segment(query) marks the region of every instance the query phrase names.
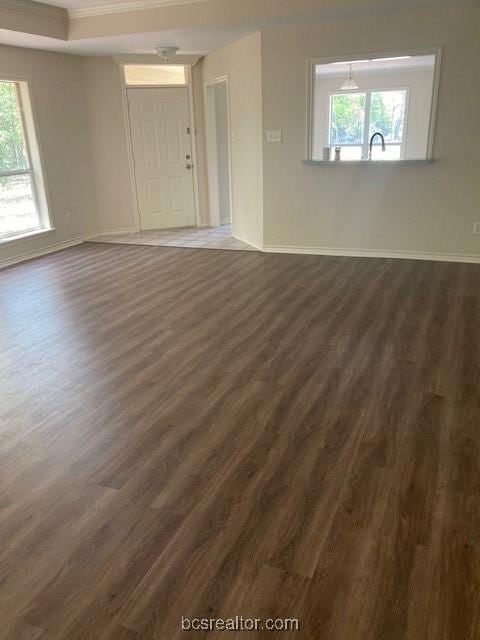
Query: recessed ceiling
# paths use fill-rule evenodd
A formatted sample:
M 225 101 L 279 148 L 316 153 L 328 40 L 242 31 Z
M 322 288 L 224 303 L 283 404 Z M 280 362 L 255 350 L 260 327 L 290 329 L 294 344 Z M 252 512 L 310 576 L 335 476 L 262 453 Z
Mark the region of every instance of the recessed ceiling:
M 204 55 L 221 48 L 244 36 L 250 34 L 251 30 L 236 28 L 208 29 L 197 28 L 186 30 L 174 30 L 77 40 L 64 41 L 33 35 L 4 30 L 0 30 L 0 37 L 1 43 L 7 45 L 84 55 L 144 54 L 153 54 L 156 46 L 176 46 L 180 48 L 179 54 L 191 55 Z
M 104 7 L 108 9 L 109 6 L 120 7 L 122 5 L 126 5 L 125 9 L 131 9 L 133 4 L 141 4 L 145 9 L 148 5 L 155 6 L 182 4 L 188 4 L 205 0 L 33 0 L 41 2 L 44 4 L 48 4 L 67 9 L 67 10 L 72 11 L 87 9 L 93 7 Z
M 43 0 L 43 4 L 48 4 L 60 7 L 67 9 L 72 9 L 83 8 L 92 6 L 113 4 L 117 4 L 119 0 Z M 36 1 L 42 1 L 40 0 L 33 0 Z

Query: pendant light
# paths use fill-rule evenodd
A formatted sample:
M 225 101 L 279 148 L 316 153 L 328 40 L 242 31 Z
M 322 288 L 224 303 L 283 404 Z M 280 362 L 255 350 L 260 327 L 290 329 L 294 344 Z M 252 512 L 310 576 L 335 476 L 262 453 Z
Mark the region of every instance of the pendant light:
M 349 63 L 349 70 L 348 77 L 343 84 L 341 88 L 341 90 L 354 90 L 359 89 L 359 85 L 356 82 L 353 76 L 353 65 Z

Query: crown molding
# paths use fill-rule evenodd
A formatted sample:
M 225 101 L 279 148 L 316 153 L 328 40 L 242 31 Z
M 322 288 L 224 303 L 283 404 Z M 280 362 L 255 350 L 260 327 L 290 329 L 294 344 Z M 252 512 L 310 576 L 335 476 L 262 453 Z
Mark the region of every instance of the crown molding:
M 201 2 L 205 2 L 206 0 L 128 0 L 125 2 L 120 2 L 109 4 L 98 5 L 76 9 L 70 9 L 68 12 L 69 17 L 73 19 L 78 18 L 136 11 L 141 10 L 159 8 L 196 3 Z
M 12 11 L 24 14 L 31 14 L 58 21 L 64 23 L 68 18 L 68 12 L 63 8 L 30 0 L 0 0 L 0 9 Z

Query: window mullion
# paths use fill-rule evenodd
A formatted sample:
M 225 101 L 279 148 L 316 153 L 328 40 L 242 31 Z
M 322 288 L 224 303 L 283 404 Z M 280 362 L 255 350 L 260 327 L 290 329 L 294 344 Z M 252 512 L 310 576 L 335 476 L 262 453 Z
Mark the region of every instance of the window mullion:
M 29 175 L 33 174 L 33 170 L 31 169 L 20 169 L 18 170 L 17 170 L 0 171 L 0 177 L 6 177 L 18 175 Z
M 362 152 L 362 160 L 369 160 L 369 136 L 371 113 L 371 91 L 367 92 L 366 91 L 365 114 L 364 137 L 363 141 Z

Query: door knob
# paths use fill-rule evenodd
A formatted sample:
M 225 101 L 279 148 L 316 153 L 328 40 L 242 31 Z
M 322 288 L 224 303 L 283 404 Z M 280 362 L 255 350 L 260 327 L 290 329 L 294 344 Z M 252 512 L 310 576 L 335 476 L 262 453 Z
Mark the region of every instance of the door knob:
M 187 170 L 191 170 L 192 169 L 192 165 L 191 164 L 187 164 L 186 167 Z

